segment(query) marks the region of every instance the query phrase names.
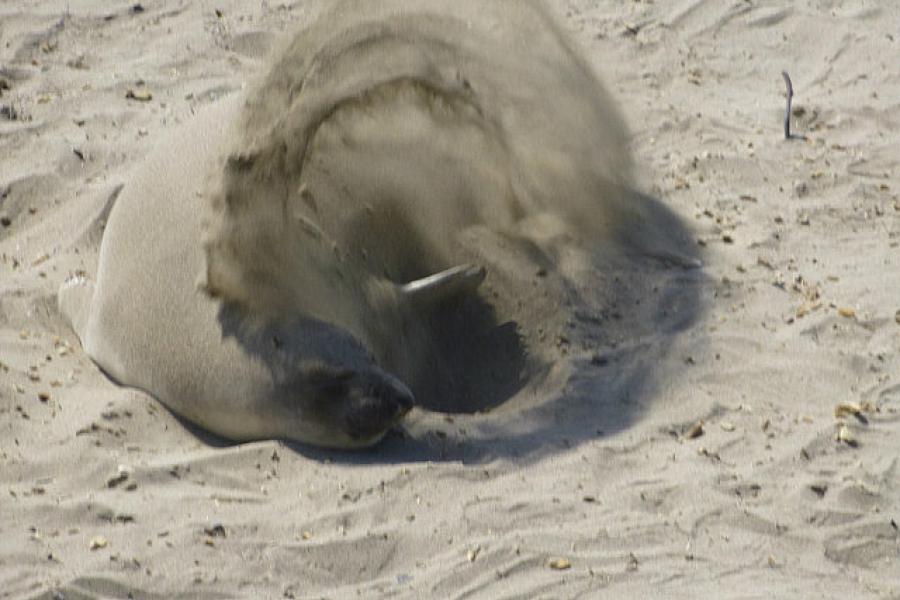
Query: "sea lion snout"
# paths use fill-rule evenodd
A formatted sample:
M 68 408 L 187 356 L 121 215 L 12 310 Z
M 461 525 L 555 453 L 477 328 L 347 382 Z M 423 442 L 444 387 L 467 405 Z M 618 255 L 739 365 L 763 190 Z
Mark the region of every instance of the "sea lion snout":
M 358 440 L 367 440 L 373 438 L 380 438 L 388 428 L 400 421 L 414 407 L 415 399 L 409 388 L 398 379 L 384 372 L 379 371 L 361 377 L 364 381 L 348 390 L 348 395 L 344 417 L 346 432 L 352 438 Z
M 411 410 L 415 403 L 415 395 L 403 382 L 374 364 L 339 367 L 320 363 L 298 370 L 299 381 L 303 383 L 303 395 L 308 399 L 301 403 L 305 408 L 316 407 L 317 419 L 331 431 L 331 436 L 338 436 L 329 441 L 321 440 L 322 445 L 351 448 L 368 446 L 380 440 L 388 429 L 397 423 Z M 303 420 L 312 416 L 308 412 Z

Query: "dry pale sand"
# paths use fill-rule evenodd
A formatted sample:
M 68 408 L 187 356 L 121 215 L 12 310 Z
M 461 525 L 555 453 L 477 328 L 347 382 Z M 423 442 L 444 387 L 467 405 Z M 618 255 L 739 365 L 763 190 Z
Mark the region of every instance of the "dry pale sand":
M 900 598 L 900 382 L 900 199 L 894 174 L 900 161 L 900 77 L 895 64 L 900 6 L 879 1 L 559 0 L 551 3 L 618 99 L 632 129 L 632 147 L 643 188 L 683 217 L 705 262 L 702 272 L 638 261 L 604 260 L 585 270 L 572 299 L 575 317 L 541 332 L 560 361 L 541 397 L 501 403 L 502 391 L 491 390 L 496 406 L 489 414 L 413 414 L 405 428 L 371 451 L 351 454 L 317 451 L 273 441 L 230 446 L 186 426 L 144 393 L 115 387 L 94 367 L 55 308 L 57 287 L 72 272 L 94 270 L 105 211 L 154 142 L 201 107 L 237 90 L 263 68 L 265 54 L 281 33 L 312 21 L 321 3 L 145 1 L 138 11 L 128 2 L 29 0 L 0 6 L 0 598 L 572 598 L 577 597 Z M 794 78 L 796 140 L 783 140 L 784 69 Z M 610 289 L 609 280 L 621 283 L 621 293 L 612 297 L 590 291 Z

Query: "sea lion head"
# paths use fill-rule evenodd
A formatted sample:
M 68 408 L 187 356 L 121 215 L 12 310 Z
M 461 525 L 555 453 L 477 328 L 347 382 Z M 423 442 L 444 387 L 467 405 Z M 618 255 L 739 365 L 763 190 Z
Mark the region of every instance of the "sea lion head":
M 312 318 L 297 318 L 278 321 L 261 321 L 248 317 L 241 309 L 222 305 L 218 319 L 224 335 L 238 344 L 258 374 L 256 392 L 253 410 L 239 419 L 223 415 L 232 437 L 244 439 L 278 438 L 321 447 L 348 449 L 368 447 L 376 443 L 411 410 L 415 402 L 414 394 L 400 379 L 377 364 L 375 356 L 359 338 L 342 326 Z
M 417 341 L 415 322 L 435 306 L 474 294 L 486 275 L 482 267 L 462 264 L 401 285 L 379 280 L 367 286 L 366 302 L 357 309 L 358 317 L 339 324 L 317 318 L 299 317 L 278 319 L 258 318 L 248 314 L 242 307 L 224 303 L 220 306 L 219 323 L 225 336 L 233 339 L 268 372 L 269 392 L 257 426 L 248 423 L 239 425 L 240 437 L 277 437 L 322 447 L 349 449 L 368 447 L 376 443 L 414 407 L 415 395 L 398 376 L 409 376 L 417 371 L 417 355 L 423 352 Z
M 319 364 L 301 368 L 298 374 L 302 383 L 297 387 L 302 396 L 297 398 L 303 412 L 303 431 L 309 430 L 309 424 L 315 424 L 314 433 L 305 435 L 303 440 L 321 446 L 351 449 L 371 446 L 381 440 L 387 431 L 396 424 L 411 410 L 415 401 L 413 393 L 397 378 L 373 364 L 364 368 L 343 368 Z M 311 441 L 308 435 L 313 435 L 316 439 Z

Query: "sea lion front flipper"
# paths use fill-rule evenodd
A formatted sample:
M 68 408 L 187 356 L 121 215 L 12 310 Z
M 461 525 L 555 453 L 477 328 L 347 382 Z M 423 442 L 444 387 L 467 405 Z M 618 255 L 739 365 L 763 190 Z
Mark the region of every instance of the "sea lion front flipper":
M 401 295 L 412 304 L 418 306 L 429 306 L 457 296 L 470 294 L 475 291 L 485 278 L 486 272 L 484 267 L 463 264 L 408 283 L 400 286 Z
M 81 275 L 77 275 L 66 280 L 62 285 L 58 293 L 58 309 L 69 322 L 83 344 L 85 329 L 87 324 L 94 292 L 94 283 Z

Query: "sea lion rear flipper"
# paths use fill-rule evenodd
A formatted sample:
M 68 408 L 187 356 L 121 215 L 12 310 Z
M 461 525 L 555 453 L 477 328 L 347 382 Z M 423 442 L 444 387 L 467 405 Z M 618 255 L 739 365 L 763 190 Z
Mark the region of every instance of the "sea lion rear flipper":
M 484 279 L 486 274 L 484 267 L 463 264 L 408 283 L 400 287 L 401 295 L 412 304 L 420 306 L 428 306 L 461 295 L 467 295 L 475 291 Z
M 90 312 L 91 303 L 94 292 L 94 283 L 83 276 L 79 275 L 67 279 L 60 288 L 58 295 L 58 307 L 63 316 L 68 320 L 83 344 L 85 330 Z

